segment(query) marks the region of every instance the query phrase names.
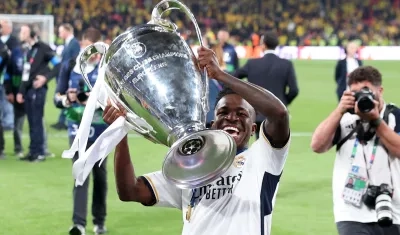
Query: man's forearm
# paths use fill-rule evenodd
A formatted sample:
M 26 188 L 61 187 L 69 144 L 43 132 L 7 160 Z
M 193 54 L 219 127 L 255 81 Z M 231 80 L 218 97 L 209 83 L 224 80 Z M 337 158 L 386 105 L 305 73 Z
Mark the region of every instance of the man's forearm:
M 218 80 L 231 89 L 237 93 L 253 106 L 258 112 L 267 117 L 270 122 L 280 119 L 287 114 L 287 110 L 284 104 L 275 96 L 270 92 L 262 88 L 248 82 L 243 81 L 236 78 L 222 71 L 218 76 Z
M 388 150 L 391 154 L 398 158 L 400 158 L 400 135 L 396 133 L 383 121 L 382 120 L 376 130 L 377 131 L 377 135 L 379 136 L 382 143 Z
M 327 119 L 326 119 L 318 126 L 313 134 L 311 142 L 311 147 L 314 152 L 321 153 L 328 151 L 332 146 L 333 139 L 335 135 L 337 127 L 339 126 L 341 118 L 342 118 L 343 114 L 337 109 L 335 109 L 328 117 Z
M 133 165 L 130 158 L 129 148 L 128 144 L 127 135 L 122 140 L 117 146 L 115 152 L 114 165 L 114 169 L 116 181 L 117 191 L 120 199 L 124 201 L 132 201 L 134 198 L 135 192 L 136 177 L 134 171 Z

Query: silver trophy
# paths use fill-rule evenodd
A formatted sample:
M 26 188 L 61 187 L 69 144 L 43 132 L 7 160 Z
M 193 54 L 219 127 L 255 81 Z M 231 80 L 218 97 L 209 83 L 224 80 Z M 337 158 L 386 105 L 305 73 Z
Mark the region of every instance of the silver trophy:
M 103 54 L 100 66 L 105 66 L 105 86 L 108 94 L 113 102 L 120 103 L 128 112 L 127 121 L 137 133 L 154 142 L 170 147 L 163 164 L 162 171 L 165 178 L 170 182 L 183 189 L 200 187 L 213 181 L 220 176 L 230 167 L 236 154 L 236 145 L 234 140 L 227 132 L 220 130 L 210 130 L 205 128 L 206 116 L 209 109 L 208 104 L 208 79 L 205 71 L 201 71 L 196 58 L 190 47 L 177 31 L 177 26 L 168 20 L 161 18 L 163 14 L 173 9 L 179 9 L 186 13 L 194 24 L 199 41 L 202 46 L 201 32 L 193 15 L 187 6 L 176 0 L 164 0 L 157 4 L 152 12 L 152 20 L 147 24 L 133 27 L 116 38 L 108 48 L 103 43 L 96 43 L 86 48 L 80 59 L 81 70 L 83 74 L 89 58 L 94 54 L 99 53 Z

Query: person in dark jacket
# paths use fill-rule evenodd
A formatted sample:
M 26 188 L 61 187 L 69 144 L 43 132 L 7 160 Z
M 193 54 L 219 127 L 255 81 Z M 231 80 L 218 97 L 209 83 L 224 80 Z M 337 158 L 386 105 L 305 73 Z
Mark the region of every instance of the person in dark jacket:
M 358 50 L 358 45 L 354 42 L 349 42 L 345 50 L 346 56 L 347 57 L 343 59 L 338 61 L 335 70 L 335 81 L 337 85 L 336 93 L 337 95 L 338 101 L 340 101 L 342 96 L 344 92 L 347 88 L 347 85 L 348 75 L 353 71 L 359 67 L 363 65 L 362 61 L 356 58 L 356 54 Z
M 24 49 L 22 81 L 17 95 L 16 100 L 20 104 L 24 103 L 25 110 L 27 115 L 29 126 L 30 143 L 28 155 L 20 160 L 37 161 L 41 161 L 45 160 L 45 134 L 43 118 L 47 91 L 47 83 L 52 79 L 58 75 L 60 64 L 60 60 L 50 46 L 39 40 L 33 28 L 28 25 L 22 25 L 20 33 L 20 39 L 24 44 Z M 50 62 L 53 66 L 52 68 L 48 67 Z
M 290 105 L 298 95 L 299 91 L 295 71 L 291 61 L 278 57 L 274 52 L 279 43 L 277 36 L 274 32 L 267 32 L 263 37 L 263 42 L 264 56 L 260 58 L 248 60 L 246 64 L 235 72 L 233 76 L 240 78 L 247 78 L 249 82 L 264 88 L 272 93 L 286 106 Z M 258 114 L 256 120 L 257 128 L 256 135 L 257 139 L 259 135 L 259 129 L 261 122 L 266 119 L 262 115 Z

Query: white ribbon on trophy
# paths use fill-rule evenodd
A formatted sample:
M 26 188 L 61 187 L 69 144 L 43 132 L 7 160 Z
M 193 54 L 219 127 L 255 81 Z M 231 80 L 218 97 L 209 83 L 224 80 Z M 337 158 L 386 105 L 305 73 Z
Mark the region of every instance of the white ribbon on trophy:
M 104 83 L 105 71 L 106 66 L 100 66 L 99 68 L 98 77 L 95 84 L 90 93 L 77 134 L 69 150 L 65 150 L 62 155 L 63 158 L 73 158 L 77 151 L 79 158 L 75 162 L 73 166 L 73 175 L 76 180 L 76 185 L 82 185 L 85 181 L 97 161 L 101 160 L 100 165 L 107 155 L 111 153 L 114 148 L 131 129 L 124 117 L 120 117 L 101 134 L 88 150 L 86 150 L 92 120 L 95 112 L 99 104 L 102 106 L 107 103 L 108 97 L 107 91 Z M 80 58 L 81 54 L 77 57 Z M 83 53 L 87 51 L 85 49 Z
M 95 111 L 99 106 L 103 109 L 109 100 L 114 107 L 118 108 L 112 100 L 120 100 L 115 95 L 109 99 L 109 94 L 114 95 L 109 91 L 105 81 L 105 71 L 107 66 L 104 66 L 103 60 L 106 59 L 104 55 L 108 49 L 108 45 L 101 43 L 95 43 L 84 50 L 78 57 L 78 65 L 81 69 L 81 73 L 84 78 L 87 85 L 91 88 L 91 92 L 86 104 L 81 122 L 75 138 L 69 150 L 65 150 L 62 155 L 63 158 L 73 158 L 77 151 L 79 158 L 74 162 L 72 171 L 73 176 L 76 180 L 76 186 L 83 185 L 98 160 L 99 166 L 103 163 L 104 159 L 108 156 L 123 138 L 127 135 L 129 131 L 133 130 L 139 133 L 148 133 L 152 128 L 147 122 L 133 113 L 128 113 L 127 116 L 139 126 L 134 126 L 127 121 L 125 117 L 120 117 L 109 126 L 96 140 L 90 147 L 86 150 L 91 125 Z M 82 70 L 85 70 L 83 62 L 86 54 L 86 58 L 90 58 L 94 54 L 98 53 L 103 54 L 102 60 L 100 63 L 98 75 L 95 85 L 90 87 L 90 82 Z

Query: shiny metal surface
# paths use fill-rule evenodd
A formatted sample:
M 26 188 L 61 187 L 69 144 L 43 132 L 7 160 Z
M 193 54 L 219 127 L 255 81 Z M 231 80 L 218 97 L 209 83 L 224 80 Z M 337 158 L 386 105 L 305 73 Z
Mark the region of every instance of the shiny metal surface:
M 236 153 L 236 146 L 232 137 L 225 132 L 214 130 L 205 130 L 206 115 L 208 111 L 208 79 L 206 73 L 200 71 L 197 60 L 192 50 L 182 37 L 178 34 L 176 25 L 161 18 L 164 12 L 174 9 L 180 9 L 187 13 L 194 23 L 200 41 L 202 44 L 201 33 L 194 17 L 186 6 L 175 0 L 166 0 L 157 4 L 152 13 L 152 20 L 147 24 L 136 26 L 116 38 L 105 53 L 100 66 L 105 66 L 105 86 L 111 99 L 123 105 L 128 111 L 127 121 L 133 126 L 135 131 L 151 141 L 171 147 L 164 161 L 163 170 L 166 179 L 182 188 L 192 188 L 200 186 L 215 179 L 225 172 L 232 162 Z M 198 151 L 193 151 L 188 148 L 181 149 L 182 146 L 197 146 L 200 141 L 191 139 L 200 135 L 203 141 Z M 103 46 L 94 46 L 86 48 L 90 52 L 103 51 Z M 87 55 L 80 58 L 83 64 L 87 59 Z
M 212 182 L 230 167 L 236 154 L 236 144 L 230 135 L 221 130 L 204 130 L 187 136 L 186 136 L 175 143 L 168 153 L 163 165 L 162 170 L 165 178 L 180 188 L 187 189 L 200 187 L 208 184 Z

